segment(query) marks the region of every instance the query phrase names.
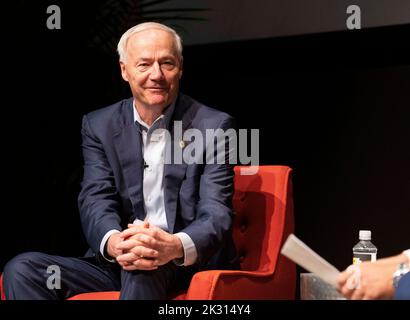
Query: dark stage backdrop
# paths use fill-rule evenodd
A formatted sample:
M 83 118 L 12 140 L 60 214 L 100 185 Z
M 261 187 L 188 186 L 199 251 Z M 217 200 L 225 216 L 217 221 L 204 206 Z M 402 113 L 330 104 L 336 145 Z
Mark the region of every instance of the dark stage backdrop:
M 409 247 L 410 203 L 410 107 L 410 81 L 409 24 L 358 31 L 349 31 L 193 46 L 186 47 L 182 90 L 202 102 L 225 111 L 236 117 L 240 128 L 260 128 L 260 163 L 290 165 L 294 170 L 296 235 L 340 269 L 351 263 L 351 249 L 357 241 L 359 229 L 371 229 L 380 257 L 390 255 Z M 91 23 L 88 16 L 74 11 L 77 19 L 66 19 L 63 30 L 51 32 L 44 26 L 44 10 L 33 8 L 33 12 L 19 15 L 25 23 L 12 29 L 14 37 L 3 50 L 5 54 L 2 118 L 2 196 L 4 205 L 1 217 L 0 268 L 15 254 L 30 250 L 70 256 L 83 255 L 87 246 L 82 234 L 76 200 L 82 173 L 81 142 L 81 118 L 84 113 L 110 104 L 130 95 L 127 85 L 120 77 L 116 56 L 91 45 L 90 36 L 85 32 Z

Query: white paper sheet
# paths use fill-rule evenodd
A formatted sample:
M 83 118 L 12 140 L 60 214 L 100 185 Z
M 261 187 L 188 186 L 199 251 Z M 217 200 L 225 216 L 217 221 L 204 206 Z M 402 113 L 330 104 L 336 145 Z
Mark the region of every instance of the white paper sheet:
M 293 234 L 290 234 L 282 248 L 281 253 L 308 271 L 313 273 L 324 281 L 330 284 L 335 287 L 337 287 L 337 278 L 340 272 L 332 265 L 316 253 L 305 244 Z

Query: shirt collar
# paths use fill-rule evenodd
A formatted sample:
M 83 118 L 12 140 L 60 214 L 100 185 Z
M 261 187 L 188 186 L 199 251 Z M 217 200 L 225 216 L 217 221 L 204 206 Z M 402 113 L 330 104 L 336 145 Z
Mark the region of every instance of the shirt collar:
M 174 99 L 170 106 L 166 108 L 164 113 L 157 118 L 151 126 L 152 127 L 157 121 L 161 121 L 162 118 L 166 127 L 164 128 L 168 127 L 170 121 L 175 108 L 176 100 L 178 99 Z M 141 125 L 148 130 L 150 126 L 142 120 L 136 108 L 135 101 L 134 99 L 133 102 L 133 106 L 134 122 L 138 122 Z

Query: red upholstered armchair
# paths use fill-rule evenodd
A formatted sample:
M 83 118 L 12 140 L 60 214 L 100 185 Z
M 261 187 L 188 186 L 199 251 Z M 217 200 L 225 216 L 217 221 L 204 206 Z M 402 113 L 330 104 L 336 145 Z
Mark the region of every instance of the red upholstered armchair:
M 296 268 L 295 264 L 280 254 L 280 249 L 287 236 L 294 231 L 293 205 L 291 175 L 291 168 L 283 166 L 259 166 L 257 174 L 251 175 L 240 175 L 240 169 L 245 167 L 236 166 L 235 171 L 235 191 L 233 203 L 236 214 L 233 227 L 233 235 L 236 246 L 240 254 L 241 271 L 217 270 L 205 271 L 196 273 L 192 279 L 187 292 L 170 297 L 174 299 L 271 299 L 294 299 L 296 282 Z M 101 300 L 118 299 L 120 292 L 99 292 L 79 294 L 70 299 L 76 300 Z

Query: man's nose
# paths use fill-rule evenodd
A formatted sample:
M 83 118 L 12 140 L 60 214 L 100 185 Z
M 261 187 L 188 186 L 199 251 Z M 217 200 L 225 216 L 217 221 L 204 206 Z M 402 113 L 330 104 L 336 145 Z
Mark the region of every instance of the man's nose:
M 152 66 L 150 75 L 150 79 L 153 80 L 162 80 L 164 76 L 160 66 L 158 62 L 155 62 Z

